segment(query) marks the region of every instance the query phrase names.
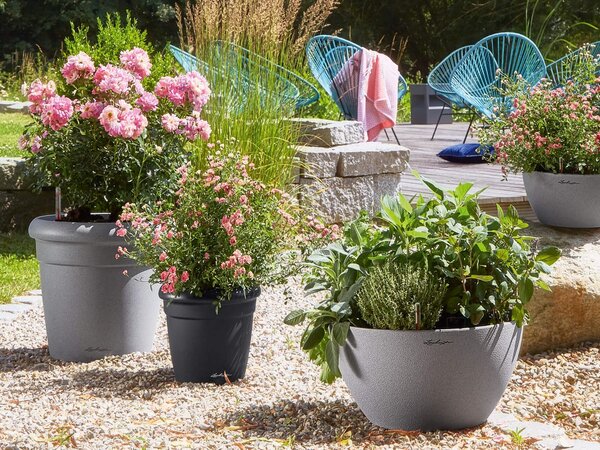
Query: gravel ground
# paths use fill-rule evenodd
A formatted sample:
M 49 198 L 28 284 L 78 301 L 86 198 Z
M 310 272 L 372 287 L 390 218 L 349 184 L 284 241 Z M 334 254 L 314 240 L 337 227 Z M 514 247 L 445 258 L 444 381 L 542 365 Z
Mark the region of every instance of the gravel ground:
M 180 384 L 173 380 L 165 323 L 162 319 L 153 353 L 106 358 L 89 364 L 65 363 L 53 360 L 48 356 L 42 310 L 38 308 L 9 323 L 0 323 L 0 448 L 32 448 L 73 447 L 89 449 L 120 448 L 272 448 L 283 446 L 308 449 L 386 446 L 407 449 L 452 448 L 461 449 L 490 448 L 516 448 L 508 434 L 488 425 L 458 432 L 409 433 L 387 431 L 371 425 L 353 402 L 342 381 L 327 387 L 319 382 L 317 370 L 297 347 L 302 328 L 282 325 L 283 316 L 298 305 L 282 304 L 282 289 L 267 289 L 258 301 L 252 347 L 246 378 L 238 383 L 223 386 Z M 600 441 L 600 343 L 587 343 L 573 349 L 522 358 L 498 410 L 524 419 L 555 423 L 565 428 L 569 437 Z M 297 282 L 289 284 L 298 304 L 306 304 Z M 518 448 L 527 448 L 533 445 L 530 440 Z

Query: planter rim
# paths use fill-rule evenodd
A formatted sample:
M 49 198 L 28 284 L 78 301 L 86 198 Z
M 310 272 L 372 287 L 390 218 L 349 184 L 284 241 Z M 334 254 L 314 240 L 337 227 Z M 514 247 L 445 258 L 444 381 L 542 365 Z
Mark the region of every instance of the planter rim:
M 476 331 L 480 330 L 484 330 L 505 325 L 508 326 L 513 324 L 516 328 L 516 324 L 513 320 L 500 323 L 496 324 L 492 324 L 481 326 L 470 327 L 456 328 L 434 329 L 428 330 L 398 330 L 378 329 L 354 326 L 350 326 L 350 329 L 355 330 L 364 330 L 372 332 L 393 333 L 422 333 L 420 334 L 429 333 L 447 333 L 451 332 L 453 333 L 460 332 L 464 333 Z M 526 325 L 525 323 L 523 327 Z
M 600 176 L 600 173 L 596 174 L 577 174 L 563 173 L 559 173 L 540 171 L 530 171 L 526 172 L 522 172 L 523 175 L 529 175 L 536 174 L 552 176 L 559 176 L 578 177 L 583 177 Z
M 54 215 L 45 215 L 34 218 L 29 227 L 29 234 L 32 238 L 45 241 L 69 242 L 74 243 L 93 242 L 98 245 L 114 245 L 118 243 L 122 243 L 124 239 L 116 235 L 117 228 L 114 222 L 84 222 L 56 221 Z M 108 217 L 108 213 L 98 213 L 101 215 Z
M 209 301 L 211 302 L 218 299 L 218 295 L 216 290 L 207 290 L 201 298 L 193 294 L 187 292 L 183 292 L 177 295 L 174 294 L 164 293 L 159 289 L 159 297 L 163 300 L 170 303 L 185 304 L 193 304 L 195 305 Z M 260 286 L 256 286 L 247 289 L 245 293 L 240 289 L 235 289 L 232 294 L 230 301 L 224 301 L 220 304 L 223 306 L 233 301 L 243 301 L 247 299 L 253 299 L 259 297 L 261 293 L 261 289 Z

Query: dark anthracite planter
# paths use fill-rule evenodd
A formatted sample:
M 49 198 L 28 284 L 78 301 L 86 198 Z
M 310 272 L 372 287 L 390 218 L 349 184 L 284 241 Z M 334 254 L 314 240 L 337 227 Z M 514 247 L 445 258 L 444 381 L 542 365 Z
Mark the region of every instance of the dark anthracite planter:
M 48 339 L 49 353 L 54 358 L 66 361 L 87 362 L 111 355 L 151 351 L 158 322 L 160 300 L 158 296 L 158 286 L 152 286 L 148 281 L 151 271 L 126 257 L 115 259 L 118 246 L 125 246 L 124 238 L 116 236 L 116 227 L 114 223 L 81 223 L 55 220 L 53 215 L 34 218 L 29 227 L 29 235 L 36 240 L 36 252 L 40 265 L 41 282 L 45 320 Z M 124 270 L 128 270 L 128 276 L 123 275 Z
M 457 429 L 472 427 L 485 422 L 496 406 L 505 390 L 518 358 L 523 330 L 513 323 L 502 324 L 470 328 L 421 331 L 401 331 L 379 330 L 351 327 L 346 344 L 340 353 L 340 367 L 343 378 L 357 404 L 370 421 L 376 425 L 390 429 L 416 430 Z
M 160 296 L 164 301 L 164 309 L 167 316 L 167 322 L 170 350 L 176 380 L 182 382 L 211 382 L 222 384 L 228 380 L 233 382 L 244 377 L 249 354 L 256 299 L 260 294 L 260 287 L 245 292 L 235 291 L 230 301 L 223 301 L 217 314 L 215 306 L 216 293 L 208 293 L 201 298 L 186 294 L 175 296 L 160 292 Z

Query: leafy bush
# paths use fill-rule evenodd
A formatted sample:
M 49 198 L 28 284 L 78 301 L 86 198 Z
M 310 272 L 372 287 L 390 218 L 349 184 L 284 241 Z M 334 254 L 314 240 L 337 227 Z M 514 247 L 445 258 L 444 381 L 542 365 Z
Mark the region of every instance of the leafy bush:
M 434 329 L 442 311 L 442 302 L 447 288 L 439 275 L 433 275 L 423 268 L 410 263 L 397 263 L 392 260 L 386 260 L 383 264 L 375 266 L 370 270 L 357 294 L 356 299 L 363 320 L 376 329 L 402 330 L 417 329 Z M 417 323 L 417 315 L 419 315 L 419 323 Z
M 222 299 L 228 299 L 233 290 L 240 287 L 245 289 L 284 281 L 291 266 L 284 263 L 298 259 L 294 253 L 282 254 L 281 250 L 292 244 L 295 232 L 306 223 L 299 220 L 299 211 L 293 204 L 290 196 L 275 188 L 269 188 L 249 175 L 253 166 L 248 157 L 242 157 L 235 151 L 209 158 L 209 168 L 203 171 L 189 171 L 186 165 L 179 169 L 179 188 L 174 201 L 158 201 L 151 205 L 127 204 L 120 219 L 131 227 L 117 221 L 118 234 L 125 235 L 128 242 L 133 244 L 133 250 L 119 249 L 118 258 L 122 253 L 132 257 L 144 265 L 155 269 L 150 280 L 162 284 L 161 291 L 170 294 L 185 292 L 201 297 L 207 290 L 218 289 Z
M 144 80 L 145 85 L 154 85 L 162 77 L 173 73 L 175 61 L 168 51 L 157 51 L 148 40 L 146 31 L 139 28 L 136 20 L 127 12 L 124 21 L 118 13 L 107 14 L 104 22 L 98 17 L 97 22 L 98 31 L 91 41 L 89 27 L 85 26 L 76 27 L 71 23 L 71 36 L 66 38 L 61 60 L 59 66 L 63 65 L 69 56 L 83 52 L 90 56 L 97 64 L 120 64 L 120 52 L 134 48 L 140 48 L 147 52 L 151 59 L 153 69 L 151 75 Z
M 550 80 L 543 81 L 532 89 L 526 88 L 522 79 L 512 82 L 507 78 L 503 78 L 505 88 L 501 92 L 507 97 L 514 98 L 513 108 L 509 111 L 498 111 L 497 116 L 478 132 L 481 143 L 492 144 L 496 151 L 494 160 L 503 166 L 503 172 L 541 172 L 575 174 L 600 174 L 600 135 L 598 131 L 600 126 L 600 115 L 597 110 L 600 103 L 600 78 L 594 73 L 600 65 L 600 61 L 594 59 L 589 52 L 583 52 L 567 65 L 573 68 L 573 77 L 564 86 L 554 89 Z
M 316 251 L 307 258 L 306 294 L 323 291 L 328 295 L 315 309 L 292 311 L 284 321 L 291 326 L 309 321 L 300 344 L 312 360 L 321 367 L 321 380 L 331 382 L 340 374 L 338 364 L 339 347 L 344 345 L 349 325 L 368 327 L 357 303 L 357 294 L 368 275 L 379 262 L 392 259 L 401 264 L 414 264 L 424 267 L 435 276 L 439 276 L 448 287 L 442 302 L 442 316 L 435 327 L 448 328 L 459 326 L 494 324 L 513 320 L 520 327 L 527 319 L 526 305 L 531 298 L 536 286 L 548 290 L 548 286 L 541 278 L 541 273 L 550 273 L 550 267 L 561 255 L 557 247 L 547 247 L 537 252 L 531 244 L 534 238 L 520 234 L 528 225 L 519 218 L 516 209 L 511 205 L 506 213 L 498 207 L 498 218 L 482 212 L 477 201 L 478 193 L 471 193 L 472 183 L 461 183 L 454 190 L 445 191 L 429 181 L 422 180 L 433 195 L 429 200 L 420 196 L 411 202 L 402 195 L 383 198 L 378 216 L 380 226 L 371 225 L 364 216 L 346 226 L 344 238 Z
M 34 121 L 20 140 L 21 149 L 30 149 L 29 164 L 36 176 L 35 187 L 53 186 L 60 187 L 67 207 L 71 209 L 69 219 L 77 221 L 91 220 L 90 211 L 109 211 L 114 222 L 125 203 L 141 200 L 151 201 L 171 193 L 176 175 L 176 169 L 186 160 L 185 143 L 200 138 L 207 140 L 210 134 L 210 127 L 199 115 L 210 94 L 206 80 L 195 71 L 176 78 L 164 77 L 148 92 L 141 83 L 152 73 L 149 55 L 142 49 L 135 48 L 120 52 L 120 65 L 97 65 L 84 51 L 69 57 L 62 69 L 64 91 L 60 91 L 54 82 L 43 83 L 38 79 L 29 87 L 28 98 L 32 103 L 30 108 Z

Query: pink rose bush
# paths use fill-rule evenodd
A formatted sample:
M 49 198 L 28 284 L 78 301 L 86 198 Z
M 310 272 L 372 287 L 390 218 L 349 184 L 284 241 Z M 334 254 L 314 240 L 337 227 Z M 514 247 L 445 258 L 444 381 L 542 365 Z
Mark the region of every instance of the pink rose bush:
M 480 130 L 479 136 L 481 143 L 493 145 L 495 152 L 494 160 L 501 165 L 505 176 L 510 172 L 531 172 L 535 171 L 572 174 L 600 174 L 600 78 L 593 73 L 600 64 L 589 53 L 585 53 L 572 65 L 574 76 L 563 86 L 554 89 L 550 80 L 544 80 L 531 89 L 524 89 L 520 80 L 513 84 L 507 82 L 505 96 L 514 98 L 511 111 L 498 111 L 496 117 L 484 128 Z
M 202 117 L 202 109 L 210 99 L 211 91 L 205 78 L 195 71 L 177 76 L 162 76 L 154 86 L 150 85 L 149 77 L 153 66 L 147 51 L 137 47 L 120 53 L 119 61 L 94 61 L 84 52 L 69 56 L 61 70 L 64 81 L 59 82 L 35 80 L 25 91 L 31 104 L 30 111 L 35 120 L 34 125 L 28 128 L 20 141 L 21 148 L 30 151 L 33 164 L 40 176 L 39 185 L 59 185 L 63 193 L 63 202 L 73 208 L 107 210 L 116 216 L 124 203 L 142 198 L 154 199 L 176 177 L 176 170 L 186 159 L 186 142 L 210 139 L 211 127 Z
M 173 202 L 158 201 L 151 205 L 126 204 L 117 226 L 134 250 L 120 249 L 116 256 L 127 255 L 154 269 L 153 281 L 161 284 L 162 293 L 173 294 L 184 292 L 200 296 L 206 291 L 216 289 L 226 298 L 237 288 L 248 288 L 284 280 L 289 273 L 289 260 L 299 260 L 294 252 L 281 252 L 286 249 L 296 248 L 298 243 L 322 244 L 324 239 L 336 239 L 339 231 L 337 227 L 327 227 L 315 218 L 304 219 L 288 194 L 278 189 L 269 187 L 250 176 L 253 166 L 247 156 L 242 157 L 237 153 L 222 154 L 217 151 L 215 157 L 209 157 L 206 170 L 193 171 L 187 164 L 178 169 L 178 190 Z

